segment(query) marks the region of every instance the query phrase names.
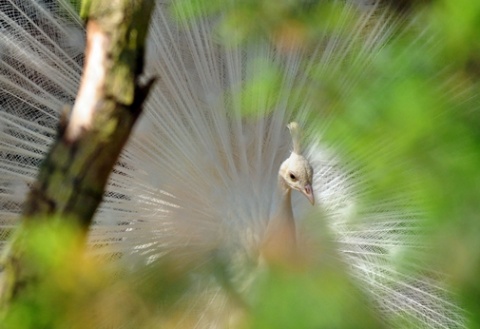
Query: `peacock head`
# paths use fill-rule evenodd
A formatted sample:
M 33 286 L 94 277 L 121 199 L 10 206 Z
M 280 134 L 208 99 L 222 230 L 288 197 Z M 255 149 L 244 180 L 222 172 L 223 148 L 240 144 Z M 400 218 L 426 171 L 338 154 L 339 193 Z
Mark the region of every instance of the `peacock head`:
M 294 152 L 292 152 L 289 158 L 284 161 L 280 169 L 279 173 L 285 184 L 287 188 L 296 190 L 300 192 L 305 195 L 312 205 L 316 202 L 313 193 L 312 184 L 313 170 L 307 159 L 301 155 Z
M 293 122 L 288 125 L 292 138 L 294 147 L 290 157 L 283 162 L 279 170 L 279 174 L 283 181 L 286 188 L 296 190 L 305 195 L 312 205 L 315 203 L 314 193 L 312 187 L 313 173 L 313 169 L 309 162 L 301 153 L 301 135 L 299 125 L 295 122 Z

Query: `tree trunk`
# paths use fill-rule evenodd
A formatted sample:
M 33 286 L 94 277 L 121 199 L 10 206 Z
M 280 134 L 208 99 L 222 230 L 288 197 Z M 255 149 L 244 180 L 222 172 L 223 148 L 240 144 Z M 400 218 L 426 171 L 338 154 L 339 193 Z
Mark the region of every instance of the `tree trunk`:
M 3 308 L 16 298 L 26 286 L 41 284 L 42 279 L 35 267 L 29 261 L 27 244 L 30 229 L 40 223 L 48 225 L 54 231 L 56 226 L 51 223 L 67 223 L 75 228 L 81 245 L 84 240 L 93 216 L 102 198 L 109 175 L 141 111 L 143 103 L 154 80 L 140 86 L 138 79 L 143 69 L 145 39 L 154 1 L 144 0 L 87 1 L 82 8 L 87 11 L 87 44 L 85 58 L 85 65 L 80 87 L 70 118 L 60 120 L 58 135 L 40 169 L 38 177 L 27 198 L 22 216 L 22 224 L 5 250 L 0 263 L 0 304 Z

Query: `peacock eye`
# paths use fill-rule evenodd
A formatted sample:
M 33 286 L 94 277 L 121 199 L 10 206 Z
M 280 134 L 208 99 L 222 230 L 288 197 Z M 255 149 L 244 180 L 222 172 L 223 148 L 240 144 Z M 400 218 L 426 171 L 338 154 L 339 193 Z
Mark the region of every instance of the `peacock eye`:
M 292 173 L 289 173 L 289 176 L 291 180 L 295 181 L 296 180 L 296 176 Z

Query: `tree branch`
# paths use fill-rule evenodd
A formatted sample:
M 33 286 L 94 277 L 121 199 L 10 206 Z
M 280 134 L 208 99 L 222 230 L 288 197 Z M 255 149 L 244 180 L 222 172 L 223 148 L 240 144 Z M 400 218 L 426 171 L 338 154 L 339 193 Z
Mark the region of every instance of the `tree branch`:
M 22 224 L 3 256 L 0 265 L 0 305 L 4 305 L 16 297 L 21 288 L 38 278 L 35 271 L 25 260 L 25 248 L 21 245 L 25 235 L 32 223 L 54 221 L 64 221 L 72 223 L 78 228 L 83 241 L 97 207 L 101 201 L 108 178 L 139 114 L 153 81 L 140 86 L 138 78 L 143 69 L 145 39 L 154 1 L 144 0 L 113 0 L 89 2 L 88 13 L 86 61 L 80 87 L 74 107 L 69 121 L 60 125 L 58 136 L 41 167 L 37 180 L 27 198 L 23 213 Z

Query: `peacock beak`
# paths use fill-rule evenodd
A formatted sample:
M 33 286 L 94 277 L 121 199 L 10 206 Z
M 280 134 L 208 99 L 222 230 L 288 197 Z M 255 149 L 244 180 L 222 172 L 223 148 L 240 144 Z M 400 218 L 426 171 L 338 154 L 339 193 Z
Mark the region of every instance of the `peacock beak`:
M 315 200 L 312 188 L 310 184 L 307 184 L 302 192 L 305 195 L 312 205 L 316 204 L 315 203 Z

